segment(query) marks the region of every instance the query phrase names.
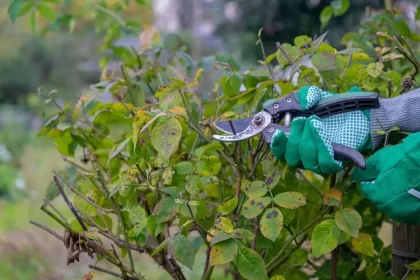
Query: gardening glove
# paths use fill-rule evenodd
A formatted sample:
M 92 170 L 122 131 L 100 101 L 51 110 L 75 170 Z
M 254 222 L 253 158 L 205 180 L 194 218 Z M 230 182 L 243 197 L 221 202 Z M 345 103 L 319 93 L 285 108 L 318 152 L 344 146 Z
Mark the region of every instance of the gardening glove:
M 324 175 L 336 173 L 343 168 L 343 162 L 334 159 L 334 155 L 332 143 L 341 144 L 352 148 L 358 151 L 362 151 L 369 147 L 370 141 L 369 109 L 344 113 L 323 118 L 320 118 L 314 115 L 308 118 L 302 117 L 295 118 L 291 123 L 290 135 L 286 135 L 283 131 L 279 130 L 275 131 L 272 140 L 270 148 L 272 152 L 280 161 L 284 161 L 291 166 L 303 168 Z M 298 94 L 298 98 L 301 108 L 305 110 L 314 106 L 322 100 L 332 97 L 335 93 L 324 91 L 317 87 L 313 86 L 308 86 L 299 90 Z M 356 87 L 354 87 L 348 91 L 354 92 L 362 90 Z
M 361 190 L 366 198 L 376 205 L 378 209 L 395 221 L 411 224 L 420 224 L 420 132 L 409 135 L 405 138 L 401 144 L 385 147 L 375 153 L 366 160 L 366 170 L 356 169 L 352 176 L 352 180 L 360 182 Z
M 286 135 L 278 130 L 273 137 L 271 145 L 272 152 L 279 160 L 284 161 L 293 167 L 298 167 L 310 170 L 323 175 L 335 173 L 343 168 L 343 163 L 334 159 L 331 143 L 343 144 L 361 152 L 372 149 L 374 151 L 382 147 L 386 132 L 397 125 L 401 131 L 410 132 L 420 132 L 420 88 L 394 98 L 379 98 L 379 107 L 368 110 L 350 112 L 323 118 L 312 116 L 308 118 L 298 117 L 292 121 L 290 135 Z M 301 89 L 298 93 L 298 98 L 302 109 L 308 109 L 314 106 L 320 101 L 334 95 L 335 93 L 323 91 L 315 86 L 309 86 Z M 349 92 L 360 92 L 360 88 L 352 87 Z

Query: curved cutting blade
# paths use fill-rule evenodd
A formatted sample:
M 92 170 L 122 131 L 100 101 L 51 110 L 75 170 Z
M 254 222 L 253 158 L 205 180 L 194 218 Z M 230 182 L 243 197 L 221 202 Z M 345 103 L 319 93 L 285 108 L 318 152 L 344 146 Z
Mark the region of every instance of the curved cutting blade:
M 235 130 L 236 134 L 230 135 L 213 135 L 213 139 L 214 138 L 220 141 L 227 142 L 235 142 L 244 140 L 252 137 L 262 132 L 265 128 L 271 124 L 272 118 L 270 114 L 264 111 L 262 111 L 251 118 L 251 120 L 246 128 L 238 132 Z M 241 120 L 236 120 L 239 121 Z
M 214 125 L 216 127 L 220 130 L 226 133 L 232 134 L 239 133 L 243 131 L 249 126 L 252 121 L 254 117 L 254 116 L 246 118 L 237 120 L 215 122 Z

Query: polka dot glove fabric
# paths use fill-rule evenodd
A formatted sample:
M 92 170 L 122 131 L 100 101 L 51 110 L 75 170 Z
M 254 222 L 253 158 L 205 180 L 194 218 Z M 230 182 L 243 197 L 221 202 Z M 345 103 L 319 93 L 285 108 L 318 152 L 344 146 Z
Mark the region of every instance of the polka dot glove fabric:
M 319 174 L 326 175 L 339 172 L 343 167 L 343 162 L 334 159 L 334 155 L 332 143 L 345 145 L 359 151 L 363 149 L 370 140 L 369 110 L 363 111 L 355 111 L 322 118 L 315 116 L 310 116 L 309 118 L 299 117 L 293 119 L 289 136 L 279 130 L 274 133 L 271 145 L 271 151 L 279 160 L 284 161 L 292 167 L 298 167 L 310 170 Z M 298 98 L 301 108 L 306 110 L 314 106 L 322 100 L 326 99 L 336 94 L 322 90 L 314 86 L 308 86 L 299 90 L 298 94 Z M 353 87 L 349 92 L 361 91 L 358 87 Z

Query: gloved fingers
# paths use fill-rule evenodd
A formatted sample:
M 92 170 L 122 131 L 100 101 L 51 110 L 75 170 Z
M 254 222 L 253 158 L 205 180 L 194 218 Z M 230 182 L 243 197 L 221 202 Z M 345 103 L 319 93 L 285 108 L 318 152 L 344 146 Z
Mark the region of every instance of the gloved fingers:
M 278 160 L 283 161 L 285 156 L 287 144 L 288 142 L 288 138 L 285 133 L 281 130 L 276 130 L 273 135 L 272 140 L 270 147 L 271 151 Z
M 326 175 L 339 172 L 342 168 L 343 165 L 341 161 L 334 160 L 334 152 L 332 147 L 332 143 L 327 134 L 321 120 L 317 116 L 313 116 L 308 119 L 308 127 L 311 132 L 316 145 L 317 145 L 318 155 L 318 161 L 319 167 L 322 173 Z
M 301 141 L 300 142 L 298 151 L 304 168 L 312 171 L 319 174 L 322 172 L 319 167 L 318 156 L 318 150 L 316 140 L 313 136 L 311 129 L 311 124 L 310 120 L 314 117 L 310 117 L 310 118 L 306 120 Z
M 382 150 L 380 150 L 368 158 L 366 160 L 366 166 L 364 170 L 360 168 L 356 168 L 352 175 L 352 181 L 355 181 L 363 183 L 363 182 L 370 182 L 376 179 L 380 172 L 380 160 L 382 157 Z M 372 187 L 369 183 L 366 188 Z
M 301 117 L 296 117 L 291 123 L 291 129 L 287 144 L 285 156 L 286 161 L 290 166 L 294 167 L 298 167 L 301 165 L 301 161 L 299 153 L 299 145 L 301 141 L 305 125 L 306 119 L 307 118 Z
M 328 97 L 333 96 L 333 94 L 325 91 L 315 86 L 306 86 L 302 88 L 301 88 L 298 93 L 298 98 L 301 108 L 305 110 L 310 108 L 314 106 L 320 101 Z

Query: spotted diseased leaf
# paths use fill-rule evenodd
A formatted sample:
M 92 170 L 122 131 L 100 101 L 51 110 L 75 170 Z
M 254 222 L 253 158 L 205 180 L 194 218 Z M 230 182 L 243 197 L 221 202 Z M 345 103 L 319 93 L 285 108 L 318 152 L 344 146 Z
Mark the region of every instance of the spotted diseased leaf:
M 230 233 L 222 232 L 224 231 L 220 232 L 219 232 L 211 238 L 211 243 L 209 244 L 213 245 L 218 243 L 232 238 L 232 235 Z
M 323 221 L 317 225 L 314 229 L 312 233 L 311 241 L 312 245 L 312 254 L 315 258 L 330 252 L 336 248 L 338 244 L 338 242 L 334 236 L 333 231 L 335 224 L 334 220 L 329 219 Z
M 299 47 L 293 46 L 289 44 L 285 43 L 283 44 L 282 45 L 282 50 L 279 48 L 276 53 L 276 57 L 279 64 L 279 65 L 283 67 L 287 65 L 291 64 L 297 60 L 300 57 L 301 53 Z M 287 58 L 283 52 L 283 51 L 287 54 Z M 288 60 L 290 59 L 291 61 Z
M 247 241 L 251 241 L 254 240 L 255 236 L 253 233 L 248 230 L 239 228 L 240 229 L 235 229 L 231 234 L 232 238 L 241 239 L 243 238 L 249 240 Z
M 166 222 L 173 218 L 176 214 L 177 212 L 178 206 L 174 199 L 170 197 L 167 197 L 159 201 L 155 207 L 155 213 L 157 220 L 158 223 Z
M 321 52 L 314 54 L 312 58 L 312 62 L 315 68 L 321 71 L 335 70 L 337 69 L 336 62 L 336 56 L 334 53 L 328 52 Z
M 385 62 L 385 61 L 399 59 L 405 57 L 402 54 L 390 53 L 388 54 L 387 54 L 382 57 L 382 61 Z
M 268 280 L 268 278 L 264 260 L 262 258 L 258 253 L 246 247 L 242 247 L 239 251 L 236 259 L 236 263 L 238 271 L 243 278 L 250 280 Z
M 172 118 L 167 121 L 155 127 L 152 131 L 151 139 L 153 147 L 155 148 L 164 159 L 169 160 L 170 157 L 178 148 L 179 143 L 181 139 L 182 133 L 182 127 L 179 121 L 175 118 Z
M 369 256 L 373 256 L 375 255 L 374 248 L 374 244 L 370 235 L 366 233 L 359 233 L 358 237 L 356 238 L 352 238 L 352 245 L 355 250 L 365 255 Z
M 244 191 L 248 197 L 252 198 L 256 197 L 260 197 L 264 196 L 267 192 L 267 188 L 264 183 L 265 182 L 259 181 L 254 181 L 250 183 L 248 182 L 247 182 L 242 186 Z
M 218 243 L 213 246 L 212 247 L 210 253 L 210 264 L 213 265 L 217 265 L 226 264 L 234 260 L 238 253 L 238 246 L 237 242 L 233 239 L 229 239 Z
M 211 156 L 207 157 L 208 156 L 203 156 L 199 162 L 197 164 L 197 168 L 196 173 L 203 176 L 209 176 L 218 174 L 221 168 L 221 162 L 219 158 L 215 156 Z
M 192 243 L 191 242 L 188 238 L 181 234 L 178 234 L 173 238 L 169 241 L 169 245 L 171 248 L 173 252 L 175 259 L 187 267 L 192 270 L 193 269 L 195 254 Z
M 245 218 L 250 219 L 251 219 L 259 215 L 270 202 L 272 201 L 270 197 L 260 197 L 256 198 L 251 198 L 244 203 L 242 207 L 242 214 Z
M 336 206 L 340 204 L 342 200 L 342 195 L 341 191 L 336 188 L 332 188 L 328 190 L 324 196 L 324 204 L 330 206 Z
M 370 76 L 366 76 L 363 80 L 363 88 L 368 91 L 371 91 L 378 87 L 378 83 L 379 82 L 377 79 Z
M 271 189 L 275 187 L 277 185 L 281 178 L 281 175 L 277 172 L 273 172 L 270 176 L 266 177 L 265 184 L 269 189 Z
M 382 73 L 384 65 L 380 62 L 375 62 L 377 63 L 371 63 L 367 65 L 366 70 L 366 71 L 371 77 L 376 78 Z
M 359 231 L 362 226 L 362 219 L 360 215 L 356 210 L 348 208 L 345 208 L 345 209 L 337 211 L 335 214 L 335 221 L 338 227 L 345 232 L 351 235 L 352 237 L 357 238 L 358 234 Z
M 232 223 L 228 218 L 224 217 L 220 217 L 215 220 L 215 225 L 216 227 L 224 232 L 229 233 L 233 232 L 234 228 Z
M 221 204 L 217 207 L 217 211 L 223 215 L 227 215 L 229 214 L 237 207 L 238 203 L 238 199 L 239 198 L 235 197 Z
M 306 204 L 306 200 L 302 193 L 295 192 L 286 192 L 278 194 L 274 198 L 274 202 L 278 205 L 282 207 L 290 209 L 294 209 L 304 205 Z
M 283 225 L 283 216 L 281 212 L 278 208 L 271 208 L 266 210 L 260 221 L 260 229 L 262 234 L 267 238 L 273 241 L 275 241 L 277 237 L 280 233 L 282 229 Z

